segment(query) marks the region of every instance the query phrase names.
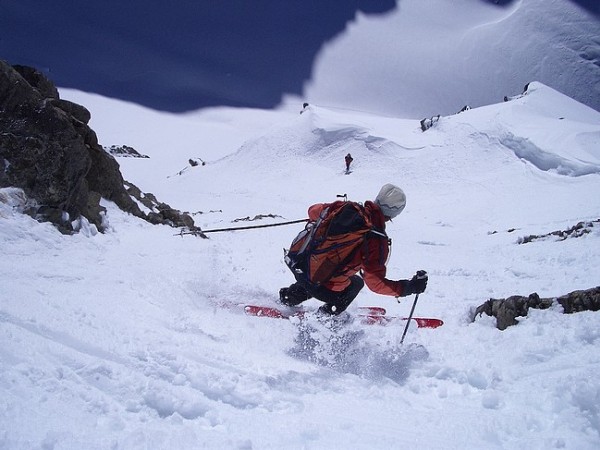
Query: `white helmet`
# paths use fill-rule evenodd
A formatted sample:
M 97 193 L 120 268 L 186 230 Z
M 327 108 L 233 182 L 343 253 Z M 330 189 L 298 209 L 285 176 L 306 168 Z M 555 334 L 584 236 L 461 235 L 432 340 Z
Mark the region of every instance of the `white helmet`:
M 406 194 L 398 187 L 388 183 L 383 186 L 380 191 L 375 200 L 375 202 L 380 208 L 384 216 L 392 219 L 400 214 L 406 206 Z

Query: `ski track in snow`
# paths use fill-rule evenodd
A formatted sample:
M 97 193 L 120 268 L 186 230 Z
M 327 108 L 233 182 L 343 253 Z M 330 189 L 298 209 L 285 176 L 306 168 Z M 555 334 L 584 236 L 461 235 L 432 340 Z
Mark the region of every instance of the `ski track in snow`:
M 0 203 L 0 243 L 4 256 L 0 261 L 3 288 L 0 294 L 0 449 L 193 448 L 483 448 L 498 449 L 597 448 L 600 438 L 599 331 L 597 313 L 562 314 L 560 310 L 533 311 L 517 325 L 500 333 L 488 316 L 469 322 L 471 309 L 489 298 L 538 292 L 543 298 L 598 284 L 599 229 L 581 238 L 517 245 L 518 236 L 564 228 L 600 214 L 597 193 L 600 181 L 597 171 L 572 173 L 540 167 L 542 152 L 552 155 L 541 134 L 524 134 L 510 124 L 513 102 L 444 118 L 424 134 L 416 121 L 386 119 L 313 107 L 301 116 L 283 113 L 275 125 L 270 115 L 262 135 L 254 135 L 205 166 L 168 180 L 172 168 L 189 156 L 185 151 L 155 174 L 155 185 L 139 186 L 181 209 L 211 211 L 193 217 L 204 229 L 231 226 L 236 218 L 273 213 L 279 217 L 259 224 L 302 218 L 311 202 L 333 200 L 338 193 L 360 201 L 375 195 L 383 182 L 395 181 L 408 192 L 407 210 L 387 228 L 394 241 L 388 269 L 391 278 L 407 277 L 422 267 L 430 272 L 430 282 L 417 307 L 417 315 L 443 318 L 445 325 L 433 331 L 410 327 L 404 347 L 399 345 L 404 326 L 375 327 L 350 325 L 340 334 L 313 323 L 249 317 L 237 303 L 273 304 L 279 288 L 293 281 L 282 261 L 282 251 L 303 225 L 210 235 L 210 240 L 175 236 L 176 230 L 139 221 L 106 202 L 110 232 L 68 237 L 19 213 L 19 201 Z M 397 301 L 364 290 L 356 304 L 385 306 L 394 315 L 407 315 L 414 298 Z M 147 161 L 120 161 L 127 180 L 149 180 Z M 515 101 L 532 108 L 547 97 L 541 86 L 535 94 Z M 343 156 L 349 151 L 354 155 L 353 174 L 343 175 Z M 535 140 L 526 162 L 513 150 Z M 564 138 L 585 147 L 580 134 L 571 133 Z M 492 115 L 507 121 L 500 129 L 489 121 Z M 593 158 L 579 167 L 599 167 Z M 533 124 L 539 117 L 530 110 L 528 118 Z

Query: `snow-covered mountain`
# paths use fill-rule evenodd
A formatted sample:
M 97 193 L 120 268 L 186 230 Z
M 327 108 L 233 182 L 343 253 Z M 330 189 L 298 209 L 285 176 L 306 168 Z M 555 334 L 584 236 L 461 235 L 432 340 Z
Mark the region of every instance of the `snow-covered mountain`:
M 209 234 L 210 239 L 176 236 L 172 227 L 154 226 L 125 214 L 105 200 L 109 233 L 97 234 L 94 229 L 69 237 L 20 213 L 22 202 L 14 191 L 2 189 L 0 207 L 0 398 L 0 447 L 10 449 L 162 449 L 181 448 L 298 449 L 351 448 L 596 449 L 600 442 L 599 315 L 589 311 L 565 316 L 558 308 L 532 312 L 517 325 L 500 332 L 491 318 L 468 319 L 472 308 L 489 299 L 536 292 L 546 298 L 599 285 L 600 233 L 597 222 L 584 237 L 563 240 L 549 239 L 518 245 L 519 236 L 549 232 L 600 218 L 600 114 L 536 81 L 522 97 L 440 118 L 430 130 L 421 131 L 419 120 L 391 118 L 351 110 L 312 105 L 301 115 L 298 106 L 273 110 L 214 108 L 184 115 L 172 115 L 77 91 L 61 89 L 61 97 L 86 105 L 92 113 L 91 125 L 104 145 L 130 145 L 150 159 L 120 158 L 123 176 L 177 208 L 194 213 L 195 222 L 206 230 L 250 224 L 278 223 L 306 217 L 307 206 L 344 194 L 356 201 L 372 199 L 385 182 L 400 184 L 409 198 L 406 210 L 387 227 L 394 244 L 387 271 L 390 278 L 405 278 L 424 268 L 431 274 L 428 289 L 419 299 L 416 314 L 444 319 L 445 325 L 435 330 L 410 328 L 403 347 L 399 343 L 403 328 L 350 325 L 342 332 L 354 340 L 334 351 L 336 341 L 323 333 L 316 363 L 295 322 L 246 316 L 237 304 L 252 303 L 273 305 L 279 288 L 293 281 L 282 260 L 282 251 L 303 225 Z M 414 300 L 378 296 L 365 289 L 352 306 L 381 305 L 394 315 L 407 315 Z M 354 158 L 352 174 L 345 176 L 343 157 L 350 151 Z M 189 158 L 201 158 L 207 164 L 189 167 Z M 250 223 L 242 219 L 273 215 Z
M 349 108 L 406 118 L 453 114 L 466 105 L 475 107 L 496 103 L 504 97 L 521 93 L 525 84 L 536 79 L 600 111 L 600 3 L 595 0 L 373 0 L 291 0 L 283 7 L 280 0 L 261 0 L 251 4 L 232 0 L 167 3 L 142 0 L 89 2 L 20 0 L 0 1 L 0 57 L 12 64 L 35 66 L 60 86 L 122 99 L 166 111 L 189 111 L 208 106 L 220 105 L 273 108 L 290 96 L 298 97 L 296 101 Z
M 317 59 L 311 79 L 306 83 L 304 97 L 323 105 L 334 105 L 409 118 L 430 116 L 434 114 L 453 114 L 467 104 L 473 107 L 496 103 L 505 97 L 518 94 L 529 81 L 538 80 L 600 111 L 600 6 L 599 2 L 560 0 L 474 1 L 470 0 L 447 1 L 442 0 L 401 0 L 395 12 L 382 16 L 359 15 L 344 34 L 327 44 Z

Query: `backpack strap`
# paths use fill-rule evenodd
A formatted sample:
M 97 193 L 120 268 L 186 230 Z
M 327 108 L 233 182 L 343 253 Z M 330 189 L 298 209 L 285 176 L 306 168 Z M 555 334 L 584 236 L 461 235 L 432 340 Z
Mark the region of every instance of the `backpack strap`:
M 308 244 L 312 242 L 315 233 L 317 229 L 323 220 L 327 215 L 330 207 L 326 207 L 320 214 L 318 219 L 314 222 L 309 222 L 306 226 L 306 228 L 311 227 L 308 237 L 305 240 L 298 252 L 298 254 L 303 254 Z
M 372 236 L 381 240 L 385 239 L 385 244 L 387 244 L 389 250 L 388 255 L 386 261 L 380 261 L 380 263 L 386 265 L 389 260 L 391 254 L 392 242 L 391 238 L 382 230 L 373 227 L 368 234 L 367 237 L 368 238 Z M 380 241 L 380 254 L 383 255 L 383 241 Z M 363 254 L 367 254 L 366 248 L 367 240 L 365 238 L 365 251 Z
M 379 237 L 389 239 L 388 235 L 383 231 L 377 229 L 373 227 L 368 231 L 373 234 L 374 234 Z

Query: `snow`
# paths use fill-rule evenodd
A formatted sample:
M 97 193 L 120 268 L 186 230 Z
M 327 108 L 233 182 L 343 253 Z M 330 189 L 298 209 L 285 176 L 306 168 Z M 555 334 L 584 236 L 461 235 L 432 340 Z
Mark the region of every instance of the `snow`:
M 595 449 L 600 447 L 600 317 L 596 311 L 564 315 L 558 306 L 544 311 L 533 310 L 516 325 L 500 332 L 490 316 L 469 321 L 472 310 L 488 299 L 530 294 L 551 297 L 600 285 L 600 226 L 580 238 L 542 240 L 519 245 L 519 237 L 567 229 L 579 222 L 600 219 L 600 113 L 531 78 L 511 80 L 471 43 L 485 35 L 502 37 L 493 57 L 508 41 L 529 43 L 508 59 L 524 67 L 545 41 L 528 33 L 541 13 L 540 1 L 516 1 L 503 9 L 464 0 L 445 10 L 443 21 L 418 1 L 400 1 L 398 14 L 375 19 L 361 16 L 347 33 L 324 49 L 305 92 L 311 106 L 299 115 L 303 99 L 288 98 L 277 110 L 213 108 L 177 115 L 70 89 L 60 89 L 61 97 L 87 106 L 101 145 L 130 145 L 150 159 L 119 158 L 124 178 L 179 210 L 188 211 L 203 230 L 278 223 L 306 218 L 308 206 L 346 194 L 352 201 L 372 200 L 385 182 L 400 185 L 407 194 L 407 209 L 386 228 L 394 243 L 387 271 L 391 279 L 410 278 L 419 268 L 429 271 L 429 285 L 416 306 L 416 316 L 441 318 L 445 325 L 435 330 L 410 327 L 402 346 L 403 323 L 384 327 L 350 324 L 336 334 L 322 327 L 312 331 L 299 322 L 246 316 L 238 303 L 273 305 L 279 289 L 293 282 L 281 252 L 302 228 L 301 224 L 209 234 L 210 239 L 178 235 L 174 228 L 152 225 L 124 213 L 105 200 L 107 233 L 82 220 L 80 233 L 70 237 L 21 213 L 32 204 L 17 188 L 0 189 L 0 405 L 0 449 L 371 449 L 375 448 L 462 449 Z M 451 116 L 469 101 L 458 94 L 463 77 L 434 78 L 435 65 L 462 61 L 472 71 L 480 71 L 476 88 L 500 84 L 510 102 L 491 93 L 488 103 Z M 431 57 L 414 66 L 393 58 L 395 41 L 387 38 L 397 26 L 407 27 L 416 59 L 426 46 Z M 385 306 L 390 315 L 407 316 L 415 298 L 394 299 L 363 290 L 349 310 L 368 305 Z M 543 1 L 548 15 L 566 19 L 543 32 L 562 34 L 576 8 L 571 2 Z M 410 84 L 423 78 L 420 92 L 382 82 L 404 64 Z M 421 110 L 444 114 L 430 130 L 420 131 Z M 597 28 L 597 22 L 580 20 L 581 35 L 569 43 L 576 47 Z M 598 87 L 577 82 L 579 73 L 570 73 L 574 90 L 598 96 Z M 345 73 L 366 81 L 348 97 Z M 344 157 L 349 151 L 354 158 L 351 175 L 344 175 Z M 380 50 L 361 65 L 367 48 Z M 201 158 L 207 165 L 189 166 L 189 158 Z M 550 71 L 559 52 L 545 62 Z M 240 221 L 260 215 L 274 215 L 261 220 Z
M 524 97 L 441 118 L 434 127 L 422 133 L 418 120 L 396 119 L 358 112 L 312 106 L 302 114 L 291 108 L 269 111 L 218 108 L 178 117 L 76 91 L 60 90 L 63 97 L 84 104 L 93 112 L 92 125 L 104 145 L 130 145 L 151 159 L 119 158 L 124 177 L 179 209 L 195 212 L 194 219 L 204 230 L 241 225 L 233 220 L 268 213 L 277 217 L 242 224 L 274 223 L 303 218 L 312 202 L 334 200 L 339 193 L 360 202 L 374 197 L 384 182 L 395 182 L 407 192 L 407 209 L 387 227 L 393 243 L 388 275 L 405 279 L 419 269 L 429 270 L 430 284 L 416 306 L 416 315 L 443 318 L 444 326 L 434 330 L 410 328 L 403 346 L 399 344 L 404 326 L 370 327 L 352 324 L 340 335 L 348 341 L 343 346 L 326 330 L 317 331 L 318 349 L 305 349 L 300 322 L 245 316 L 236 303 L 274 304 L 278 289 L 293 281 L 282 260 L 282 251 L 303 225 L 211 234 L 209 239 L 176 236 L 173 228 L 151 225 L 123 213 L 106 200 L 108 232 L 99 234 L 88 224 L 82 233 L 69 237 L 20 213 L 26 200 L 17 190 L 3 189 L 0 205 L 1 298 L 0 447 L 13 449 L 194 448 L 596 448 L 600 442 L 600 384 L 596 375 L 600 366 L 598 312 L 563 315 L 559 309 L 532 312 L 516 326 L 500 332 L 489 316 L 469 322 L 470 310 L 488 299 L 537 292 L 544 298 L 599 285 L 600 233 L 597 227 L 581 238 L 517 245 L 518 236 L 546 233 L 600 217 L 598 140 L 600 135 L 600 114 L 535 81 Z M 394 315 L 408 315 L 413 300 L 377 296 L 365 288 L 353 305 L 381 305 Z M 176 175 L 190 157 L 199 157 L 208 162 Z M 343 175 L 345 153 L 354 155 L 353 174 Z
M 304 95 L 307 101 L 325 105 L 341 106 L 408 118 L 421 118 L 437 114 L 452 115 L 466 105 L 477 107 L 502 101 L 503 97 L 520 93 L 527 82 L 538 80 L 595 109 L 600 109 L 600 56 L 598 3 L 585 0 L 519 0 L 499 2 L 492 0 L 428 0 L 401 0 L 393 13 L 380 16 L 359 15 L 346 32 L 326 44 L 315 62 L 312 79 L 306 83 Z

